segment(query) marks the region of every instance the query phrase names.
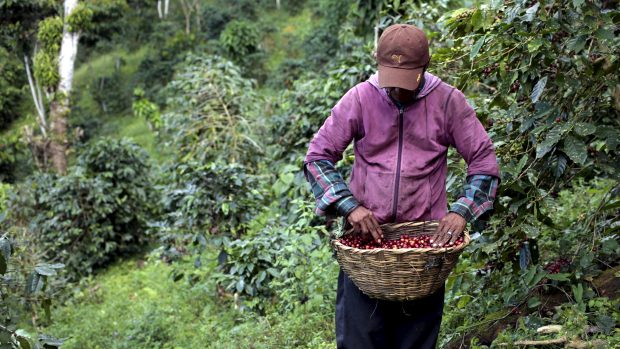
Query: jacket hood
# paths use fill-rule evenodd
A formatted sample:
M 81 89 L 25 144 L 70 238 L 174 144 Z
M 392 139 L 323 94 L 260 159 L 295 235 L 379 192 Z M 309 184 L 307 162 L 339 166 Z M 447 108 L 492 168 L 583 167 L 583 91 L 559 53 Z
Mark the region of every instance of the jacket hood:
M 438 86 L 439 86 L 442 81 L 440 78 L 428 72 L 424 73 L 425 82 L 424 86 L 422 90 L 418 95 L 416 99 L 422 98 L 429 94 L 433 90 Z M 389 98 L 385 90 L 379 86 L 378 77 L 378 73 L 373 73 L 375 74 L 371 75 L 367 81 L 372 85 L 379 90 L 384 97 Z

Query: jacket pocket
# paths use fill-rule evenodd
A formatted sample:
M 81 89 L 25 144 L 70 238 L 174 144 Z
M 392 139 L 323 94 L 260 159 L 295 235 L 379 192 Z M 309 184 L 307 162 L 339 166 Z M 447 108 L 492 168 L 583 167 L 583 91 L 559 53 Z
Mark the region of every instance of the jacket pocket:
M 364 185 L 364 201 L 367 208 L 372 211 L 375 216 L 381 224 L 389 221 L 391 217 L 394 192 L 394 180 L 395 174 L 387 172 L 378 172 L 368 171 L 366 174 L 366 179 Z
M 430 216 L 431 198 L 431 193 L 429 180 L 428 176 L 421 177 L 419 176 L 401 175 L 399 193 L 398 199 L 399 199 L 397 216 L 400 221 L 413 221 L 428 220 Z

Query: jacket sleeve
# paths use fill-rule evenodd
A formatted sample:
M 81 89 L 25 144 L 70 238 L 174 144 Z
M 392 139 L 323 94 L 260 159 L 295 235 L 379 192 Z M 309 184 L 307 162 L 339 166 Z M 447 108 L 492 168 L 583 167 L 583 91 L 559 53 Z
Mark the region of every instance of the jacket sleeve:
M 463 191 L 458 200 L 451 205 L 450 211 L 458 214 L 465 218 L 468 223 L 477 219 L 485 213 L 492 209 L 498 186 L 499 178 L 492 176 L 482 175 L 467 176 L 467 182 L 464 186 Z
M 304 162 L 304 171 L 306 178 L 310 184 L 316 200 L 316 214 L 323 215 L 336 213 L 342 216 L 346 216 L 360 204 L 353 196 L 341 175 L 335 168 L 335 164 L 342 159 L 343 152 L 352 141 L 360 137 L 359 121 L 361 109 L 357 90 L 355 86 L 347 92 L 332 109 L 330 115 L 315 135 L 310 143 Z
M 350 191 L 341 175 L 330 161 L 326 160 L 318 160 L 306 164 L 304 169 L 306 178 L 310 184 L 316 200 L 316 214 L 320 216 L 336 214 L 345 217 L 356 208 L 359 204 Z
M 342 154 L 353 139 L 358 139 L 360 130 L 359 123 L 360 115 L 361 111 L 357 89 L 355 86 L 347 92 L 340 100 L 332 110 L 330 115 L 319 130 L 315 135 L 310 143 L 309 148 L 304 161 L 304 164 L 314 161 L 321 160 L 329 160 L 333 165 L 342 159 Z
M 468 166 L 467 173 L 468 176 L 477 175 L 488 175 L 500 178 L 499 168 L 493 144 L 489 136 L 481 123 L 478 119 L 474 110 L 467 102 L 462 92 L 455 88 L 448 97 L 445 120 L 446 124 L 444 129 L 447 130 L 447 140 L 449 144 L 455 147 L 458 152 L 462 155 Z

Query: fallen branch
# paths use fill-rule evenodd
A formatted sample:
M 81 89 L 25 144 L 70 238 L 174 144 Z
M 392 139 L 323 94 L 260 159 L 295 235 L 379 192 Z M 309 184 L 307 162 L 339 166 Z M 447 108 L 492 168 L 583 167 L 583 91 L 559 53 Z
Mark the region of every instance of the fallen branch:
M 590 348 L 606 348 L 608 343 L 603 340 L 595 340 L 591 341 L 573 340 L 569 341 L 565 336 L 554 339 L 542 340 L 526 340 L 516 341 L 513 343 L 501 343 L 500 346 L 541 346 L 566 343 L 565 348 L 583 349 Z

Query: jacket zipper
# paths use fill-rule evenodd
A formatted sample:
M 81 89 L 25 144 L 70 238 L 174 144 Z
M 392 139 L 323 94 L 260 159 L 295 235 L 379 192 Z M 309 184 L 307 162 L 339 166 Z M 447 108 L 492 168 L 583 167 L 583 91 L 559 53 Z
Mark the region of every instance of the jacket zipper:
M 402 155 L 403 139 L 403 121 L 404 107 L 400 105 L 399 110 L 399 133 L 398 148 L 397 163 L 395 184 L 393 202 L 392 217 L 392 221 L 396 223 L 397 208 L 398 198 L 400 179 L 401 159 Z

